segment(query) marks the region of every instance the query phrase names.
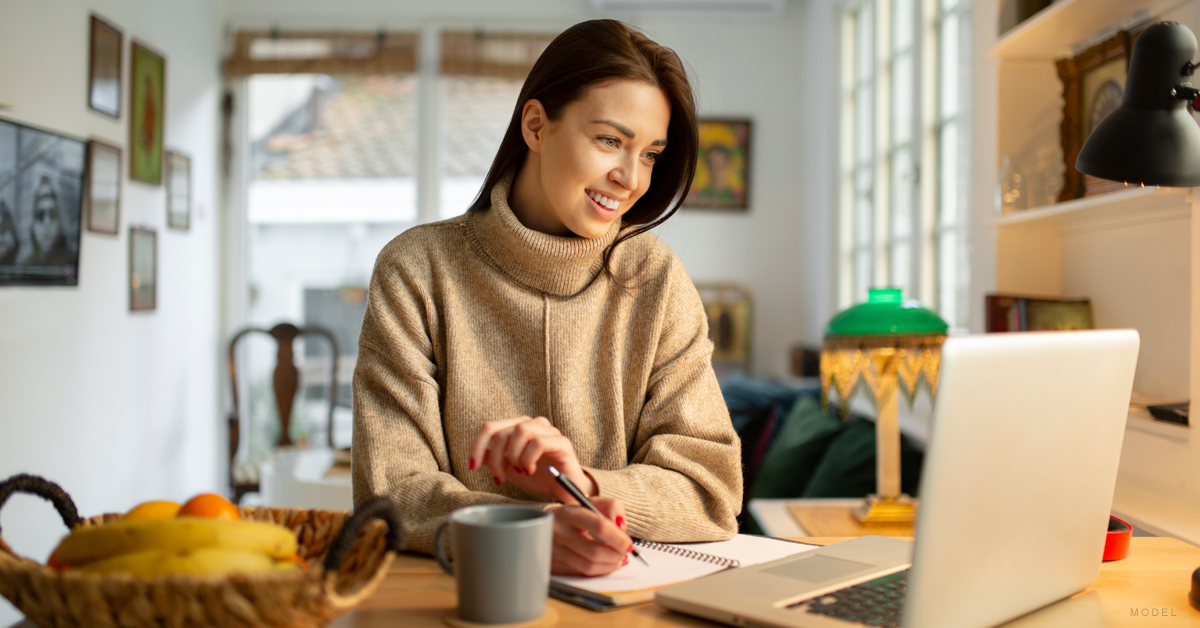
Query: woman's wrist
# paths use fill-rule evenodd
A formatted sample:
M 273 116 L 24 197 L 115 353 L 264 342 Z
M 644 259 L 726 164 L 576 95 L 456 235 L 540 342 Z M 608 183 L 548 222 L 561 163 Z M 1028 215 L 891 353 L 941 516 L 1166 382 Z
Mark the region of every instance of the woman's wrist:
M 579 486 L 580 490 L 589 498 L 599 496 L 599 488 L 598 484 L 588 471 L 585 469 L 581 468 L 581 471 L 585 479 L 586 486 Z

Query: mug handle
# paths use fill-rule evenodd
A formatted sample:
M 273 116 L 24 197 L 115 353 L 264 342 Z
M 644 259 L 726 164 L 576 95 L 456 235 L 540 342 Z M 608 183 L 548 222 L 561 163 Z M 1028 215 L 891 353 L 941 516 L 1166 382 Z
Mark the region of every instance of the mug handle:
M 445 552 L 445 536 L 451 522 L 449 518 L 438 527 L 435 534 L 434 547 L 436 559 L 443 570 L 448 574 L 454 576 L 454 571 L 453 566 Z

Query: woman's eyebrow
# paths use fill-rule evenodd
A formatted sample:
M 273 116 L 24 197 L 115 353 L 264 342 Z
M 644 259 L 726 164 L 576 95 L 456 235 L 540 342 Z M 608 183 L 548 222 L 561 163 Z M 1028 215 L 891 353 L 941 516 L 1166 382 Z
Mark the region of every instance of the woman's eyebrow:
M 632 139 L 636 139 L 636 132 L 621 124 L 611 120 L 593 120 L 592 123 L 597 124 L 604 124 L 612 127 L 629 138 Z M 651 145 L 656 146 L 667 146 L 667 139 L 659 139 L 652 142 Z

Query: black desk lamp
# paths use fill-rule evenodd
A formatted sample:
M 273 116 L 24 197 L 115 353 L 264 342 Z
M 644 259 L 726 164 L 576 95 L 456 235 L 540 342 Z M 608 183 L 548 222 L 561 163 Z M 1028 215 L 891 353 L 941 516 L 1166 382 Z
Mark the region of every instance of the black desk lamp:
M 1109 180 L 1175 187 L 1191 187 L 1200 185 L 1200 127 L 1192 117 L 1190 104 L 1200 96 L 1200 91 L 1191 85 L 1190 78 L 1198 66 L 1192 62 L 1197 50 L 1197 40 L 1191 30 L 1178 22 L 1160 22 L 1147 27 L 1134 42 L 1122 104 L 1099 124 L 1082 146 L 1075 167 L 1082 173 Z
M 1200 97 L 1200 91 L 1191 85 L 1190 78 L 1198 66 L 1192 62 L 1197 50 L 1197 40 L 1191 30 L 1178 22 L 1159 22 L 1145 29 L 1134 43 L 1122 105 L 1102 121 L 1082 146 L 1075 167 L 1082 173 L 1109 180 L 1177 187 L 1192 187 L 1200 185 L 1200 128 L 1191 115 L 1192 103 Z M 1190 605 L 1200 610 L 1200 568 L 1191 575 Z

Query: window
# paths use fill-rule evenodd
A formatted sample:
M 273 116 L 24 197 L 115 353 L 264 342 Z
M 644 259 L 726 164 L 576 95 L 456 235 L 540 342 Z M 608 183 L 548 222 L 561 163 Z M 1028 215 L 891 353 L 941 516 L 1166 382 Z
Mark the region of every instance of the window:
M 333 445 L 350 445 L 351 381 L 370 277 L 379 251 L 394 237 L 417 223 L 461 215 L 477 195 L 508 124 L 525 76 L 554 35 L 441 31 L 411 33 L 239 33 L 225 69 L 242 101 L 243 133 L 245 220 L 239 223 L 246 244 L 241 283 L 234 272 L 230 290 L 245 292 L 245 308 L 238 326 L 269 328 L 279 322 L 325 327 L 337 338 L 339 382 Z M 268 453 L 277 435 L 270 385 L 276 352 L 271 340 L 256 339 L 243 343 L 239 370 L 245 380 L 240 396 L 244 404 L 239 469 L 248 469 Z M 292 438 L 325 444 L 330 355 L 325 342 L 298 340 L 295 355 L 301 375 L 301 394 L 293 411 Z M 430 34 L 438 46 L 420 44 Z
M 968 326 L 966 195 L 968 121 L 966 82 L 960 76 L 968 67 L 969 0 L 858 0 L 845 5 L 842 20 L 842 105 L 839 221 L 838 304 L 842 308 L 865 300 L 869 287 L 901 287 L 906 297 L 920 299 L 926 307 L 937 310 L 955 329 Z
M 441 110 L 440 130 L 442 163 L 438 218 L 449 218 L 463 213 L 476 198 L 510 121 L 521 88 L 530 69 L 552 39 L 553 35 L 445 31 L 440 34 L 440 70 L 438 79 Z

